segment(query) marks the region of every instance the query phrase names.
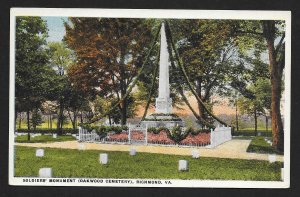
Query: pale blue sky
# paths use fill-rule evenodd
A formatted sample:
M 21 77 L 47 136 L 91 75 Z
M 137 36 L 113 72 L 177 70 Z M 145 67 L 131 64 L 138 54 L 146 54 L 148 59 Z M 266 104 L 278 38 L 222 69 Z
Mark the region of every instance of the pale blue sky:
M 65 29 L 63 23 L 65 21 L 67 21 L 67 17 L 54 17 L 50 16 L 52 17 L 42 17 L 42 19 L 46 20 L 48 29 L 49 29 L 48 33 L 49 37 L 47 39 L 48 43 L 50 41 L 62 41 L 63 38 L 65 34 Z

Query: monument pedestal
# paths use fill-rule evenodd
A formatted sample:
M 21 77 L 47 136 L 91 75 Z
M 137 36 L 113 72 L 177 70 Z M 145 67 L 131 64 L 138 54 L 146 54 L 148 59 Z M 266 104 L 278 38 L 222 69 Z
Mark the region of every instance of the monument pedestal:
M 156 113 L 160 113 L 167 114 L 172 113 L 172 99 L 170 98 L 156 98 L 156 104 L 155 111 Z
M 148 128 L 150 127 L 164 127 L 171 128 L 177 126 L 184 126 L 184 123 L 181 118 L 176 115 L 177 114 L 167 113 L 155 113 L 145 117 L 147 118 L 145 118 L 141 123 L 141 124 L 144 128 L 147 124 Z

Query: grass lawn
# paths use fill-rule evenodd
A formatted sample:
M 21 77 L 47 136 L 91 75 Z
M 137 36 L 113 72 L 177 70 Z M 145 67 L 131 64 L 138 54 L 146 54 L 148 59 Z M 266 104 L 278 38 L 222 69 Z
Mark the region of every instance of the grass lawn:
M 234 136 L 255 136 L 255 134 L 254 130 L 241 130 L 237 131 L 234 131 Z M 261 136 L 271 137 L 272 136 L 272 132 L 271 131 L 259 130 L 258 129 L 257 133 L 261 133 Z
M 247 149 L 247 152 L 264 153 L 275 153 L 280 154 L 277 150 L 265 141 L 264 137 L 260 136 L 257 136 L 253 138 L 250 144 Z
M 35 148 L 16 146 L 15 169 L 15 176 L 20 177 L 37 177 L 39 169 L 43 167 L 52 167 L 54 177 L 79 177 L 102 178 L 150 178 L 173 179 L 188 179 L 211 180 L 246 180 L 269 181 L 280 181 L 280 169 L 284 164 L 280 162 L 270 163 L 268 161 L 248 160 L 231 159 L 207 158 L 194 159 L 190 156 L 182 156 L 158 154 L 146 153 L 139 153 L 135 156 L 130 156 L 128 152 L 113 152 L 107 151 L 109 159 L 109 164 L 105 165 L 99 164 L 99 154 L 105 151 L 94 150 L 83 150 L 85 151 L 65 149 L 45 148 L 45 157 L 41 158 L 35 157 Z M 188 160 L 190 169 L 188 172 L 178 172 L 178 159 Z
M 16 121 L 16 128 L 19 129 L 27 129 L 27 123 L 23 121 L 22 120 L 21 125 L 19 125 L 19 121 Z M 49 130 L 49 126 L 47 121 L 44 122 L 40 125 L 37 126 L 37 129 L 44 129 L 48 128 Z M 71 121 L 68 121 L 67 123 L 63 125 L 63 128 L 73 128 L 72 125 Z M 52 129 L 58 128 L 57 127 L 57 120 L 53 120 L 52 123 Z M 22 127 L 19 127 L 20 126 Z
M 57 136 L 57 138 L 53 138 L 52 135 L 45 135 L 37 136 L 33 138 L 31 136 L 30 141 L 27 141 L 27 135 L 20 135 L 22 136 L 18 136 L 15 138 L 15 142 L 22 143 L 39 143 L 52 142 L 56 142 L 67 141 L 76 140 L 76 138 L 70 135 Z

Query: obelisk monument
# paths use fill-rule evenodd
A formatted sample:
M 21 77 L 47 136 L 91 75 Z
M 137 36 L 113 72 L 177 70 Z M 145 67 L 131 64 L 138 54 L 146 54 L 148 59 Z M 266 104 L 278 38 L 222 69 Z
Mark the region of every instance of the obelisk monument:
M 172 113 L 172 100 L 170 97 L 169 75 L 169 56 L 167 46 L 167 42 L 165 30 L 165 24 L 163 23 L 162 22 L 161 29 L 160 51 L 159 77 L 159 88 L 158 92 L 159 92 L 158 98 L 156 98 L 156 105 L 155 112 L 157 113 L 161 113 L 165 114 Z
M 155 113 L 145 117 L 145 118 L 141 123 L 142 125 L 150 127 L 169 127 L 167 128 L 173 127 L 177 125 L 185 125 L 181 118 L 172 112 L 172 98 L 170 98 L 170 94 L 169 73 L 169 67 L 170 65 L 169 60 L 169 56 L 165 29 L 165 25 L 163 22 L 161 28 L 160 51 L 159 74 L 159 83 L 158 96 L 156 99 Z

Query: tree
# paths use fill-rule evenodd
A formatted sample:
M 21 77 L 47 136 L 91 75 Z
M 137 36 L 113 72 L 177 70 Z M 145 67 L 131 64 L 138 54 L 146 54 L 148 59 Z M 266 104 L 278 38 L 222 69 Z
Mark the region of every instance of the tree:
M 272 121 L 273 145 L 280 151 L 284 152 L 284 134 L 282 121 L 281 116 L 280 107 L 280 103 L 282 88 L 282 77 L 283 71 L 285 64 L 285 55 L 284 42 L 285 34 L 283 33 L 277 46 L 275 48 L 275 40 L 278 34 L 279 29 L 275 25 L 276 21 L 262 21 L 263 31 L 263 35 L 266 40 L 269 54 L 270 70 L 271 77 L 272 93 L 271 113 Z
M 185 20 L 179 21 L 175 20 L 170 23 L 172 27 L 174 36 L 177 40 L 178 51 L 187 70 L 188 76 L 193 84 L 198 96 L 207 106 L 211 106 L 211 110 L 213 106 L 211 102 L 211 96 L 217 93 L 221 94 L 226 88 L 226 75 L 231 64 L 231 58 L 234 53 L 234 46 L 232 45 L 231 34 L 232 29 L 230 23 L 227 21 L 205 20 Z M 202 103 L 198 101 L 198 112 L 200 117 L 205 120 L 213 121 L 209 116 Z M 174 82 L 178 84 L 185 79 L 179 77 L 178 81 Z
M 67 83 L 67 85 L 64 94 L 64 100 L 65 98 L 64 105 L 67 110 L 70 121 L 71 119 L 73 130 L 77 129 L 76 128 L 76 121 L 79 114 L 80 109 L 82 109 L 86 103 L 87 102 L 88 102 L 83 92 L 74 87 L 70 82 L 69 80 Z
M 254 40 L 258 41 L 262 41 L 265 45 L 267 49 L 269 58 L 270 76 L 271 85 L 272 89 L 271 114 L 272 123 L 273 143 L 277 150 L 283 152 L 285 147 L 283 146 L 284 140 L 284 134 L 282 121 L 281 117 L 280 106 L 280 102 L 282 90 L 282 77 L 284 66 L 285 50 L 285 46 L 284 42 L 285 36 L 284 27 L 285 25 L 283 21 L 272 21 L 237 21 L 235 24 L 237 29 L 235 30 L 237 37 L 241 38 L 246 41 L 250 42 Z
M 39 109 L 43 101 L 44 101 L 51 95 L 49 94 L 54 86 L 56 80 L 53 80 L 54 71 L 47 65 L 49 58 L 47 48 L 45 47 L 47 34 L 46 22 L 41 19 L 41 17 L 16 17 L 16 50 L 15 55 L 16 63 L 16 77 L 15 82 L 16 94 L 16 111 L 26 111 L 27 116 L 28 138 L 30 141 L 30 112 L 34 109 Z
M 56 112 L 57 107 L 57 103 L 53 101 L 45 101 L 42 105 L 42 109 L 41 109 L 44 115 L 48 115 L 48 128 L 52 129 L 52 126 L 53 116 Z
M 148 48 L 147 47 L 151 39 L 151 26 L 141 19 L 120 19 L 98 18 L 69 18 L 69 21 L 65 23 L 66 31 L 65 40 L 69 47 L 75 51 L 78 61 L 69 68 L 68 74 L 72 82 L 78 88 L 88 93 L 92 96 L 98 95 L 102 97 L 108 97 L 112 95 L 117 98 L 118 102 L 126 95 L 128 87 L 137 74 L 137 72 L 143 61 Z M 125 98 L 118 107 L 121 117 L 121 124 L 126 124 L 126 120 L 129 114 L 127 110 L 129 105 L 128 98 Z
M 62 128 L 64 124 L 65 117 L 64 116 L 64 110 L 66 107 L 66 99 L 70 98 L 68 94 L 70 89 L 69 81 L 65 73 L 69 65 L 73 63 L 75 58 L 73 52 L 69 49 L 66 46 L 63 42 L 49 42 L 48 45 L 50 52 L 51 55 L 50 62 L 51 67 L 57 72 L 57 83 L 56 98 L 58 101 L 58 109 L 57 128 L 57 132 L 60 136 L 62 133 Z M 75 129 L 75 127 L 73 124 L 73 128 Z
M 32 126 L 35 132 L 37 126 L 41 125 L 43 122 L 42 117 L 38 110 L 39 109 L 35 109 L 32 111 L 31 122 Z

